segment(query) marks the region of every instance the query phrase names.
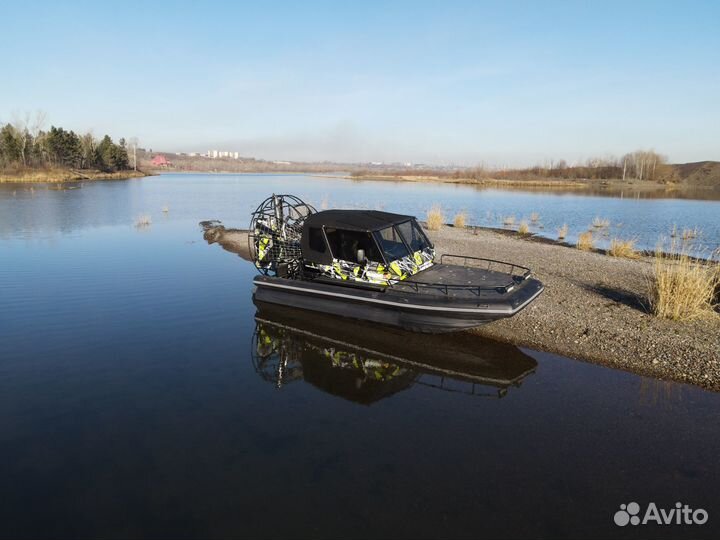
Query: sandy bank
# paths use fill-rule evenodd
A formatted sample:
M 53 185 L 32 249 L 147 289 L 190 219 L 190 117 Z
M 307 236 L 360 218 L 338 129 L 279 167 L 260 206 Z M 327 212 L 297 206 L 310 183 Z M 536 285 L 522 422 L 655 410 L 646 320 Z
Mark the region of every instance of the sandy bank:
M 635 260 L 619 259 L 596 253 L 584 252 L 570 247 L 514 237 L 484 229 L 459 229 L 445 227 L 439 231 L 429 233 L 439 253 L 463 254 L 509 261 L 531 267 L 536 275 L 547 286 L 544 294 L 517 316 L 474 329 L 471 333 L 501 341 L 622 369 L 658 378 L 691 383 L 714 390 L 720 390 L 720 316 L 689 322 L 676 322 L 657 319 L 646 310 L 651 258 Z M 219 243 L 225 249 L 248 259 L 247 232 L 235 229 L 226 229 L 218 222 L 204 222 L 206 241 Z

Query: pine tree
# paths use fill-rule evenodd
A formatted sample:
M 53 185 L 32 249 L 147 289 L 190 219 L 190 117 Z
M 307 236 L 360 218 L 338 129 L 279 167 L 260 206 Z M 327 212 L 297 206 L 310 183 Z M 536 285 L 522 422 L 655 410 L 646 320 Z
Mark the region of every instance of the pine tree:
M 0 162 L 4 165 L 9 165 L 20 161 L 21 157 L 17 139 L 15 135 L 15 130 L 11 124 L 6 124 L 0 131 Z

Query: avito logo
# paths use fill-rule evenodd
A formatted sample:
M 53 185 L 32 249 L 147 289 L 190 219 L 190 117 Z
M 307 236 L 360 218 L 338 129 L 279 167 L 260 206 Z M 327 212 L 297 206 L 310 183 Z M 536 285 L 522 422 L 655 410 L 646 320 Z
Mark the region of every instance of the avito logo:
M 613 518 L 616 525 L 620 526 L 645 524 L 652 523 L 659 525 L 704 525 L 708 520 L 708 514 L 706 510 L 702 509 L 693 509 L 688 505 L 677 502 L 674 508 L 667 510 L 663 508 L 659 508 L 654 502 L 649 503 L 641 519 L 641 510 L 640 505 L 636 502 L 620 505 L 620 509 L 615 513 Z

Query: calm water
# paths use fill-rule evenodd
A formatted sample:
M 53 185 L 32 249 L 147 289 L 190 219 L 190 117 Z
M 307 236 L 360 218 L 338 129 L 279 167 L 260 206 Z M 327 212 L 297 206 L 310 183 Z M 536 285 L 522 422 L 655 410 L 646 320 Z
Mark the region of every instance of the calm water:
M 464 336 L 425 337 L 257 308 L 251 298 L 254 269 L 241 259 L 203 241 L 196 222 L 213 217 L 244 226 L 249 210 L 270 191 L 291 191 L 311 200 L 374 206 L 414 213 L 438 200 L 449 207 L 492 198 L 498 205 L 526 199 L 540 212 L 565 197 L 475 192 L 454 188 L 306 180 L 301 177 L 168 177 L 101 183 L 60 191 L 0 188 L 0 537 L 221 537 L 247 535 L 270 537 L 475 537 L 479 536 L 714 537 L 720 532 L 719 395 L 533 351 L 471 340 Z M 620 504 L 634 501 L 671 508 L 677 500 L 708 511 L 711 520 L 704 527 L 615 526 L 611 519 Z M 144 212 L 154 217 L 150 228 L 135 229 L 133 219 Z M 695 219 L 704 202 L 673 201 L 693 205 Z
M 530 192 L 488 189 L 480 190 L 467 186 L 398 182 L 356 181 L 295 175 L 165 175 L 151 179 L 77 185 L 78 189 L 48 192 L 44 186 L 36 187 L 32 193 L 27 186 L 0 185 L 0 236 L 19 229 L 28 235 L 53 235 L 58 232 L 87 227 L 127 224 L 140 214 L 151 214 L 157 221 L 163 217 L 160 210 L 165 204 L 171 208 L 169 221 L 200 216 L 219 219 L 236 226 L 246 227 L 249 214 L 270 193 L 291 192 L 319 208 L 328 207 L 373 208 L 412 214 L 424 219 L 427 210 L 436 204 L 443 208 L 449 222 L 457 212 L 466 212 L 469 224 L 503 228 L 504 217 L 515 216 L 515 228 L 524 218 L 534 233 L 555 239 L 559 227 L 566 223 L 570 231 L 566 241 L 574 243 L 579 233 L 592 228 L 592 220 L 597 217 L 609 220 L 610 227 L 594 230 L 597 247 L 606 247 L 611 238 L 636 239 L 638 248 L 654 249 L 662 236 L 669 244 L 672 227 L 698 229 L 699 236 L 692 241 L 693 247 L 707 255 L 720 246 L 720 200 L 657 199 L 642 195 L 619 197 L 565 193 Z M 536 224 L 530 220 L 533 212 L 540 216 Z M 30 206 L 16 202 L 32 199 Z

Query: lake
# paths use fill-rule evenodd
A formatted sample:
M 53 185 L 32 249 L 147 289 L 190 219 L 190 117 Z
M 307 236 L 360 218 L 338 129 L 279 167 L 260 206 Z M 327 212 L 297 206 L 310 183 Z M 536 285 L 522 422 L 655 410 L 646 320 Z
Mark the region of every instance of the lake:
M 250 211 L 271 192 L 292 192 L 317 205 L 367 207 L 419 214 L 436 202 L 449 212 L 465 208 L 480 225 L 486 209 L 499 214 L 540 212 L 547 230 L 571 216 L 601 216 L 645 232 L 649 239 L 669 224 L 701 227 L 709 244 L 718 241 L 717 201 L 619 199 L 500 191 L 451 186 L 363 182 L 276 175 L 165 175 L 137 180 L 88 183 L 57 191 L 41 185 L 0 185 L 0 535 L 4 537 L 303 537 L 594 537 L 713 538 L 718 536 L 720 395 L 685 385 L 662 382 L 554 355 L 479 340 L 467 335 L 421 336 L 252 304 L 253 265 L 203 240 L 198 221 L 219 218 L 228 226 L 247 226 Z M 706 525 L 615 525 L 612 518 L 622 505 L 632 502 L 669 509 L 678 501 L 710 513 Z M 152 225 L 137 229 L 133 222 L 140 214 L 151 214 Z

